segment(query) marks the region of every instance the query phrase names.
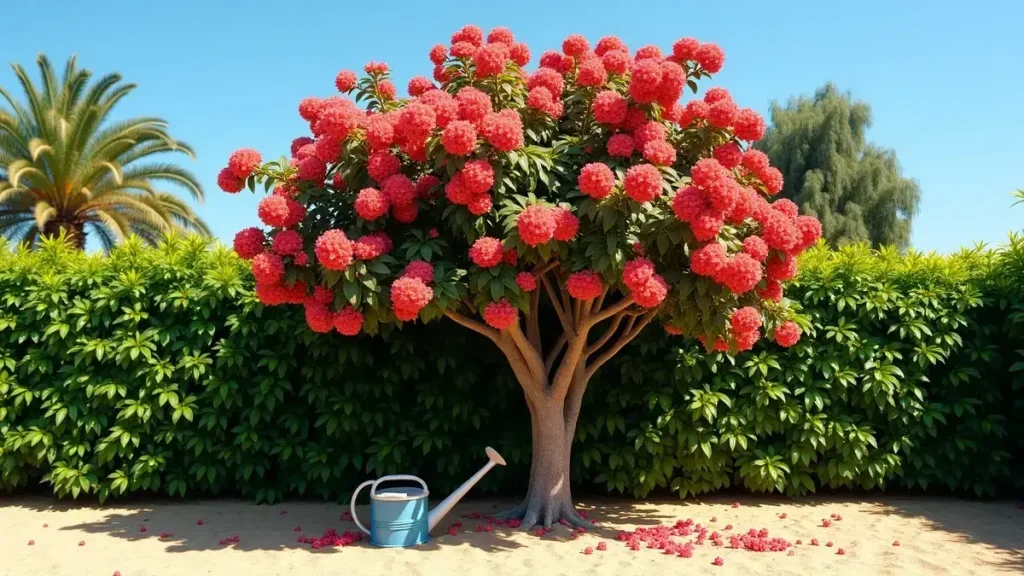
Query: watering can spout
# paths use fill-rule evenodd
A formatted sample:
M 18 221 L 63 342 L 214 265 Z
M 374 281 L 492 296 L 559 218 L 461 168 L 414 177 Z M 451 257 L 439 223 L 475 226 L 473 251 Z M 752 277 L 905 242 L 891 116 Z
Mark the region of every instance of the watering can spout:
M 428 529 L 432 530 L 440 521 L 466 494 L 474 485 L 496 465 L 506 465 L 505 460 L 493 449 L 488 446 L 485 450 L 489 460 L 488 463 L 445 499 L 431 510 L 428 512 Z

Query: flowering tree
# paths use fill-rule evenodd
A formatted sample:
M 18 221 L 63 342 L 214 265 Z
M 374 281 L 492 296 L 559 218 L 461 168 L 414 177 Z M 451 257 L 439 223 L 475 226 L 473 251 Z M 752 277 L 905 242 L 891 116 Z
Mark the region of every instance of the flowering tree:
M 782 346 L 794 345 L 801 335 L 782 298 L 781 283 L 796 275 L 796 255 L 819 239 L 821 226 L 787 200 L 767 201 L 783 187 L 782 177 L 763 154 L 744 145 L 762 137 L 766 125 L 754 110 L 738 108 L 726 90 L 711 87 L 702 98 L 680 103 L 684 90 L 721 69 L 725 57 L 719 47 L 684 37 L 666 57 L 657 46 L 643 46 L 632 56 L 621 40 L 605 36 L 593 48 L 581 35 L 567 37 L 560 52 L 544 52 L 536 72 L 525 72 L 531 52 L 506 29 L 496 28 L 485 37 L 479 27 L 467 26 L 430 51 L 434 81 L 418 75 L 408 83 L 409 98 L 399 99 L 385 63 L 367 63 L 364 78 L 344 70 L 334 79 L 338 90 L 353 97 L 306 98 L 298 108 L 313 134 L 293 140 L 290 160 L 263 164 L 258 151 L 236 151 L 217 180 L 231 194 L 262 182 L 269 195 L 259 204 L 258 216 L 272 231 L 248 228 L 235 237 L 235 251 L 251 260 L 257 295 L 264 304 L 301 304 L 313 332 L 376 333 L 383 324 L 448 319 L 491 340 L 507 358 L 522 389 L 531 415 L 533 450 L 528 494 L 521 505 L 508 513 L 528 527 L 560 521 L 585 524 L 572 505 L 569 482 L 570 452 L 583 395 L 593 374 L 655 320 L 669 334 L 700 339 L 708 350 L 735 352 L 752 348 L 763 330 Z

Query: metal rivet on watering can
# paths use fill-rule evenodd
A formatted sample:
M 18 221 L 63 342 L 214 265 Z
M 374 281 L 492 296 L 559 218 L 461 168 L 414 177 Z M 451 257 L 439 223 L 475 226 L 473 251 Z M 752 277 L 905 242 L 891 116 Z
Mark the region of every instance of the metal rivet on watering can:
M 493 448 L 487 447 L 486 452 L 489 460 L 487 464 L 432 510 L 427 510 L 428 488 L 423 479 L 410 475 L 391 475 L 362 483 L 353 494 L 351 502 L 351 512 L 356 525 L 370 536 L 370 544 L 381 547 L 407 547 L 425 543 L 429 538 L 429 533 L 467 492 L 496 465 L 506 465 L 504 460 Z M 359 521 L 356 511 L 356 502 L 359 492 L 367 486 L 371 486 L 370 525 L 369 529 Z M 422 487 L 397 487 L 377 489 L 382 482 L 409 481 L 418 483 Z

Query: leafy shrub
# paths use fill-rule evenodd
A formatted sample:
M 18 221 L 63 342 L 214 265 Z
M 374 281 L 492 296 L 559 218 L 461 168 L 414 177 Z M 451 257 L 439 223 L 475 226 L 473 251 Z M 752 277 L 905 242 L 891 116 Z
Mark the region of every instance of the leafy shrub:
M 420 474 L 439 492 L 458 484 L 481 463 L 484 444 L 493 444 L 516 468 L 529 466 L 529 443 L 523 399 L 502 358 L 468 331 L 433 326 L 429 333 L 410 327 L 374 339 L 315 335 L 305 330 L 301 312 L 264 308 L 253 298 L 247 266 L 230 251 L 195 238 L 176 238 L 153 250 L 131 240 L 106 257 L 84 254 L 47 241 L 36 252 L 0 248 L 0 486 L 6 490 L 49 482 L 58 496 L 95 494 L 103 498 L 141 491 L 175 495 L 236 494 L 267 502 L 293 494 L 332 498 L 348 492 L 361 479 L 399 471 Z M 790 295 L 802 309 L 805 339 L 788 351 L 758 347 L 733 359 L 655 332 L 639 339 L 594 380 L 572 459 L 580 485 L 638 496 L 666 488 L 685 496 L 739 484 L 749 489 L 798 493 L 823 487 L 909 487 L 993 494 L 1020 486 L 1024 372 L 1024 241 L 1014 237 L 1005 251 L 967 251 L 948 257 L 873 253 L 863 248 L 810 251 Z M 512 490 L 525 474 L 489 474 L 485 488 Z

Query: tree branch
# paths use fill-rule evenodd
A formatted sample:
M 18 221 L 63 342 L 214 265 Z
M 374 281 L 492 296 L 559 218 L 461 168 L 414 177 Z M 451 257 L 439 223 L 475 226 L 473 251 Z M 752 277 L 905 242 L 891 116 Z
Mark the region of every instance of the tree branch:
M 532 271 L 535 275 L 539 276 L 556 267 L 560 264 L 558 260 L 553 260 L 537 268 Z
M 627 329 L 613 345 L 604 352 L 588 367 L 585 379 L 589 380 L 598 369 L 622 349 L 627 344 L 634 339 L 653 318 L 658 311 L 652 310 L 644 315 L 638 322 L 635 322 L 637 317 L 631 317 L 630 322 L 627 326 Z M 633 326 L 634 321 L 636 325 Z
M 591 311 L 600 311 L 606 296 L 608 295 L 609 286 L 606 284 L 603 289 L 601 295 L 594 301 L 592 306 Z
M 554 346 L 549 352 L 545 361 L 545 374 L 549 373 L 560 352 L 567 342 L 566 336 L 563 332 L 559 337 Z
M 575 331 L 572 323 L 563 309 L 558 297 L 549 280 L 546 274 L 541 275 L 542 282 L 549 296 L 550 301 L 555 309 L 567 338 L 575 336 Z
M 542 393 L 542 380 L 536 380 L 525 356 L 510 338 L 502 338 L 502 333 L 448 308 L 443 314 L 464 327 L 483 335 L 495 343 L 506 356 L 513 371 L 528 398 L 536 396 Z
M 575 377 L 586 347 L 589 334 L 590 318 L 589 314 L 584 307 L 578 321 L 580 329 L 575 338 L 568 339 L 568 348 L 556 373 L 551 383 L 552 395 L 557 401 L 563 401 L 571 383 Z
M 605 309 L 600 311 L 593 317 L 592 324 L 595 325 L 611 317 L 624 310 L 634 303 L 632 296 L 627 296 Z
M 491 328 L 482 323 L 462 315 L 450 309 L 446 309 L 444 315 L 448 317 L 457 323 L 488 338 L 497 344 L 499 340 L 500 335 L 498 331 Z
M 547 374 L 544 368 L 544 361 L 539 350 L 530 345 L 523 333 L 518 322 L 514 322 L 508 329 L 508 332 L 519 351 L 522 355 L 528 367 L 536 382 L 542 387 L 547 379 Z
M 531 295 L 530 308 L 530 314 L 527 320 L 527 336 L 532 346 L 539 352 L 543 350 L 539 324 L 539 317 L 540 289 L 536 286 Z
M 587 348 L 586 353 L 588 357 L 605 345 L 617 331 L 625 315 L 620 314 L 615 317 L 612 322 L 601 337 L 597 341 Z M 627 333 L 629 329 L 627 326 Z M 630 323 L 631 328 L 632 323 Z

